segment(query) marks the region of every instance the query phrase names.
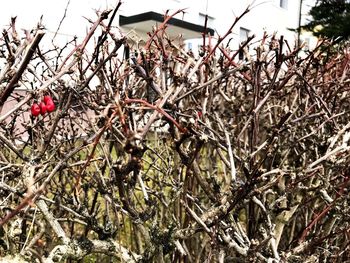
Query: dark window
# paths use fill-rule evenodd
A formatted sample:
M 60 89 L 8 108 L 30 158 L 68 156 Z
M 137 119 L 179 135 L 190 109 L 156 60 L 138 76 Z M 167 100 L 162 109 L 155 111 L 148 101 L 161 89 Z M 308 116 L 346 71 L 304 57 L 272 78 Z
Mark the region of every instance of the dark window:
M 288 0 L 280 0 L 280 7 L 286 9 L 288 8 Z
M 199 20 L 200 25 L 203 25 L 204 26 L 206 16 L 207 15 L 201 12 L 199 12 L 199 18 L 200 22 Z M 214 17 L 213 17 L 209 15 L 208 16 L 207 23 L 207 27 L 213 27 L 214 23 L 214 19 L 215 21 Z
M 240 27 L 239 38 L 239 42 L 240 46 L 248 39 L 250 32 L 250 30 L 242 27 Z M 239 59 L 242 60 L 244 59 L 244 53 L 242 49 L 241 49 L 239 53 Z

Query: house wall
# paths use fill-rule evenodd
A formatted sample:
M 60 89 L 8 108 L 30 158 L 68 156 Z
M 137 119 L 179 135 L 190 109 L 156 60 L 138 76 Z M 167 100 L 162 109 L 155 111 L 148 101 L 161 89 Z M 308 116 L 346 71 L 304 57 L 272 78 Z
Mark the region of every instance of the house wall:
M 283 35 L 289 42 L 294 43 L 296 40 L 296 34 L 287 28 L 297 28 L 299 19 L 299 6 L 300 2 L 295 0 L 289 0 L 285 9 L 280 6 L 280 0 L 258 0 L 254 1 L 248 0 L 233 1 L 221 0 L 194 0 L 190 1 L 180 0 L 148 0 L 146 6 L 139 4 L 139 0 L 128 0 L 124 2 L 121 12 L 124 15 L 132 15 L 149 11 L 155 11 L 160 13 L 164 13 L 169 9 L 171 13 L 179 9 L 185 8 L 185 15 L 178 15 L 177 18 L 182 18 L 190 22 L 204 25 L 204 15 L 207 14 L 210 16 L 209 26 L 215 29 L 220 36 L 224 35 L 230 27 L 234 20 L 238 16 L 253 2 L 251 6 L 251 11 L 240 20 L 234 28 L 231 36 L 234 41 L 231 41 L 236 48 L 240 41 L 240 29 L 241 27 L 249 30 L 251 34 L 255 34 L 257 39 L 261 39 L 265 30 L 269 35 L 275 32 L 279 35 Z M 192 41 L 194 46 L 198 44 L 196 41 Z

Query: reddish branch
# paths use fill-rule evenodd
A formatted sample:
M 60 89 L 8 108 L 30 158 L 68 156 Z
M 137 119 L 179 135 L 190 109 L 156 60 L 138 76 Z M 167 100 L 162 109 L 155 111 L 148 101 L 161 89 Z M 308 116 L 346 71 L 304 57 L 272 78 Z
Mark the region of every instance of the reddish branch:
M 95 153 L 96 148 L 99 143 L 102 136 L 106 130 L 110 128 L 113 122 L 113 121 L 117 114 L 117 111 L 113 111 L 113 112 L 109 118 L 108 119 L 106 123 L 100 130 L 97 134 L 93 142 L 92 143 L 92 149 L 86 160 L 84 164 L 80 170 L 78 175 L 76 179 L 75 189 L 78 193 L 80 189 L 80 187 L 81 177 L 90 163 Z M 108 110 L 107 113 L 108 115 Z
M 211 49 L 209 53 L 206 57 L 203 62 L 204 64 L 208 62 L 209 59 L 220 45 L 232 32 L 233 29 L 239 20 L 244 16 L 250 11 L 249 6 L 240 16 L 236 17 L 235 21 L 233 23 L 226 33 L 221 37 L 219 36 L 218 40 L 215 46 Z
M 148 50 L 149 50 L 150 46 L 154 40 L 155 36 L 160 32 L 164 30 L 165 30 L 166 27 L 168 22 L 176 15 L 182 12 L 184 12 L 185 9 L 182 9 L 178 10 L 170 15 L 165 14 L 164 17 L 165 18 L 163 23 L 158 26 L 150 36 L 145 46 L 145 49 Z
M 0 98 L 0 107 L 2 107 L 5 102 L 12 93 L 16 86 L 16 85 L 22 76 L 27 67 L 35 52 L 36 48 L 38 48 L 39 43 L 44 35 L 43 31 L 39 30 L 35 36 L 32 42 L 28 48 L 23 60 L 22 61 L 17 71 L 10 81 L 7 85 L 3 92 L 1 93 Z
M 158 107 L 158 106 L 153 105 L 146 101 L 142 99 L 127 99 L 123 101 L 126 104 L 136 103 L 140 103 L 145 105 L 148 107 L 157 111 L 165 117 L 179 129 L 182 133 L 186 133 L 187 131 L 187 129 L 183 127 L 171 116 L 163 109 Z
M 222 47 L 219 47 L 220 50 L 227 59 L 229 60 L 231 65 L 235 67 L 239 67 L 239 66 L 236 62 L 232 61 L 230 55 L 228 54 L 227 53 Z M 252 82 L 251 76 L 247 73 L 243 71 L 240 71 L 240 73 L 246 80 L 250 82 L 251 80 Z
M 337 204 L 337 200 L 344 194 L 344 189 L 345 187 L 348 183 L 350 179 L 350 176 L 347 176 L 342 184 L 341 184 L 339 193 L 338 191 L 335 198 L 329 205 L 328 205 L 319 213 L 314 216 L 314 218 L 308 225 L 304 230 L 301 235 L 299 239 L 299 243 L 300 243 L 304 242 L 310 230 Z
M 74 149 L 69 153 L 67 154 L 65 158 L 58 163 L 54 168 L 45 178 L 43 183 L 34 191 L 28 191 L 28 194 L 15 209 L 6 215 L 0 222 L 0 226 L 4 225 L 5 224 L 12 218 L 22 211 L 22 209 L 31 204 L 35 202 L 44 191 L 45 193 L 47 185 L 51 182 L 51 181 L 54 176 L 58 171 L 64 167 L 69 159 L 80 151 L 85 147 L 85 143 L 83 145 Z M 36 177 L 41 177 L 38 175 L 36 175 Z
M 107 19 L 109 14 L 112 11 L 110 10 L 106 10 L 108 11 L 103 11 L 96 22 L 93 24 L 90 30 L 84 39 L 82 43 L 75 47 L 68 55 L 61 64 L 58 70 L 58 72 L 62 70 L 66 63 L 73 54 L 77 54 L 75 55 L 80 56 L 82 55 L 84 51 L 86 46 L 103 20 Z

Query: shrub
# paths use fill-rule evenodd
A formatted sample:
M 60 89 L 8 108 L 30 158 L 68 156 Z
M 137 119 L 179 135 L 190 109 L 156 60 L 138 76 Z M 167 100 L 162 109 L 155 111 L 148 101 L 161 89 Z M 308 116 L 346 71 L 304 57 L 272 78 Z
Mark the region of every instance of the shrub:
M 21 255 L 25 259 L 57 260 L 74 259 L 97 260 L 96 253 L 104 253 L 106 258 L 131 262 L 193 262 L 305 262 L 318 258 L 341 263 L 348 258 L 349 227 L 348 187 L 350 178 L 348 165 L 349 151 L 349 48 L 323 41 L 312 51 L 301 57 L 299 49 L 293 49 L 284 39 L 266 35 L 247 51 L 251 38 L 237 51 L 223 45 L 225 38 L 220 38 L 217 45 L 205 43 L 202 54 L 196 55 L 184 51 L 181 40 L 167 38 L 165 22 L 155 29 L 144 47 L 139 49 L 126 37 L 120 36 L 111 25 L 119 4 L 112 14 L 108 11 L 102 12 L 81 44 L 70 43 L 61 48 L 47 49 L 38 46 L 44 31 L 37 29 L 25 39 L 19 39 L 13 23 L 12 30 L 3 33 L 1 58 L 3 62 L 0 75 L 1 112 L 0 139 L 4 145 L 0 153 L 1 239 L 1 256 Z M 30 115 L 32 104 L 43 100 L 44 96 L 51 96 L 55 111 L 34 117 Z M 94 36 L 99 36 L 93 52 L 88 52 L 86 46 Z M 130 50 L 130 57 L 119 55 L 121 49 Z M 245 53 L 245 61 L 236 59 L 239 52 Z

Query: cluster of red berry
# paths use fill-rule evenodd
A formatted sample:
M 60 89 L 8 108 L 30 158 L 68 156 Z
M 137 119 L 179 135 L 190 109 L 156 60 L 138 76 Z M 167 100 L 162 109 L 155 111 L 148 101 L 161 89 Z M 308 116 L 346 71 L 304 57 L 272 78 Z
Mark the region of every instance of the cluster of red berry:
M 39 114 L 44 115 L 45 115 L 46 112 L 51 112 L 55 110 L 55 105 L 51 96 L 44 96 L 43 100 L 39 103 L 40 104 L 34 103 L 31 107 L 31 114 L 34 116 L 38 116 Z

